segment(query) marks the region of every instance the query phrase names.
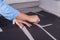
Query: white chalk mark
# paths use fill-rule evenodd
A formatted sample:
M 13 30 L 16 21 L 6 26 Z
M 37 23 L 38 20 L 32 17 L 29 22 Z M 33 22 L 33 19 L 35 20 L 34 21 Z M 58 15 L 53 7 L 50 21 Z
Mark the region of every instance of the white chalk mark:
M 38 24 L 34 24 L 36 25 L 40 28 L 47 34 L 54 40 L 58 40 L 53 36 L 47 31 L 40 25 Z
M 3 31 L 0 27 L 0 32 L 4 32 Z
M 20 25 L 22 28 L 22 30 L 29 39 L 30 40 L 34 40 L 34 39 L 30 33 L 27 29 L 23 24 L 20 24 Z
M 15 24 L 15 18 L 12 22 L 12 24 Z
M 52 25 L 54 24 L 48 24 L 44 25 L 40 25 L 43 27 L 47 27 Z

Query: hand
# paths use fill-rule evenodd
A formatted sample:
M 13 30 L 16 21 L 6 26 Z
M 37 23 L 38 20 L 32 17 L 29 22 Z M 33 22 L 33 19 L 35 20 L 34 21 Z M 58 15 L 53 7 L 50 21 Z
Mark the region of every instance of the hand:
M 28 21 L 36 24 L 37 23 L 40 21 L 39 17 L 36 15 L 34 15 L 30 16 L 23 13 L 21 14 L 18 16 L 17 15 L 16 22 L 16 23 L 18 26 L 22 23 L 26 24 L 29 28 L 31 25 L 32 24 L 25 22 Z
M 18 15 L 16 19 L 27 21 L 35 23 L 38 23 L 40 20 L 38 16 L 36 15 L 34 15 L 30 16 L 23 13 L 19 14 L 21 15 Z

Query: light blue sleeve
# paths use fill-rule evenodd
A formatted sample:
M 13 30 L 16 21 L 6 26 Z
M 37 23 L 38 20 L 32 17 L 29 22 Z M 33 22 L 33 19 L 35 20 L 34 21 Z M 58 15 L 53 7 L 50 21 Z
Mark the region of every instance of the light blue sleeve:
M 3 1 L 1 1 L 0 4 L 0 14 L 4 16 L 4 17 L 9 20 L 13 20 L 21 13 L 19 11 L 13 8 L 9 5 Z

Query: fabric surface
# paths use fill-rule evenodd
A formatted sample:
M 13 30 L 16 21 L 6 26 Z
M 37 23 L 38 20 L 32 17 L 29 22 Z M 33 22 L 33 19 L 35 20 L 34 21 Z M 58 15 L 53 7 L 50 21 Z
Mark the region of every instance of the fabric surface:
M 41 20 L 41 22 L 38 24 L 44 25 L 50 23 L 54 25 L 49 26 L 48 27 L 45 27 L 46 30 L 48 31 L 49 33 L 51 33 L 53 36 L 56 37 L 57 39 L 60 40 L 60 31 L 59 30 L 60 30 L 60 18 L 58 18 L 58 17 L 54 15 L 44 11 L 36 12 L 40 14 L 41 16 L 38 15 L 39 15 L 32 12 L 27 13 L 28 15 L 33 15 L 34 14 L 39 16 Z M 22 30 L 18 28 L 18 26 L 16 24 L 14 25 L 9 21 L 7 22 L 7 20 L 5 19 L 6 20 L 5 22 L 7 22 L 7 23 L 4 23 L 9 25 L 4 25 L 2 24 L 4 27 L 1 27 L 4 30 L 4 32 L 0 33 L 0 40 L 29 40 L 26 35 L 22 32 Z M 32 24 L 32 26 L 29 28 L 26 27 L 29 31 L 31 33 L 35 40 L 54 40 L 45 33 L 43 30 L 36 26 L 37 26 Z M 43 15 L 43 16 L 42 16 Z M 25 25 L 26 26 L 26 25 Z

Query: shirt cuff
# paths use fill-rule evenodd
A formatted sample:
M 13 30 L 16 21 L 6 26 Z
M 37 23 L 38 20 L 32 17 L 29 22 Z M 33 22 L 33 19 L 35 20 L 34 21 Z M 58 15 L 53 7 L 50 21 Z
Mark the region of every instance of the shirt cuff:
M 9 5 L 7 3 L 3 2 L 0 4 L 0 14 L 4 16 L 6 19 L 11 20 L 13 21 L 20 13 L 20 12 Z

